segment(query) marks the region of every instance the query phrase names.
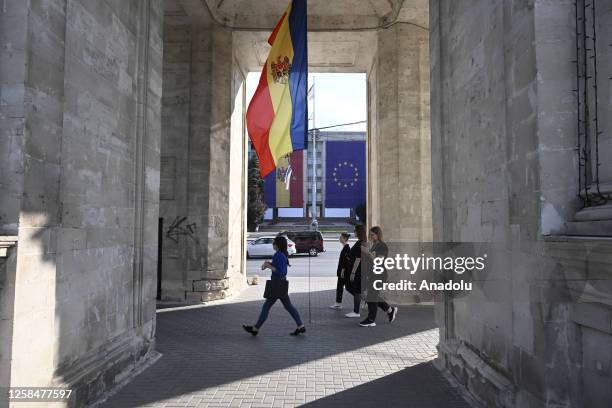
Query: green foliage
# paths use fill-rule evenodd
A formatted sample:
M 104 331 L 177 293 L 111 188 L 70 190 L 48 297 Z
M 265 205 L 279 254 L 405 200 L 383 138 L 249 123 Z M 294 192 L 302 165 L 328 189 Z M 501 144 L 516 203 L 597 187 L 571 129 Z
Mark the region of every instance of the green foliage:
M 248 194 L 247 217 L 247 225 L 248 231 L 254 231 L 259 224 L 263 222 L 264 214 L 267 208 L 264 197 L 264 182 L 261 176 L 258 158 L 255 156 L 249 160 L 248 167 Z

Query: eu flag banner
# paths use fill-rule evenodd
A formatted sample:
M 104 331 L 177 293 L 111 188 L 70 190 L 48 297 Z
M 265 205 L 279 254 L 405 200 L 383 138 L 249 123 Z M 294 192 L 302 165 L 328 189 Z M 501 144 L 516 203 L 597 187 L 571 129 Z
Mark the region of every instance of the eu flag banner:
M 366 201 L 366 158 L 365 141 L 328 141 L 326 144 L 326 178 L 325 182 L 326 186 L 325 192 L 326 196 L 325 201 L 327 208 L 352 208 Z

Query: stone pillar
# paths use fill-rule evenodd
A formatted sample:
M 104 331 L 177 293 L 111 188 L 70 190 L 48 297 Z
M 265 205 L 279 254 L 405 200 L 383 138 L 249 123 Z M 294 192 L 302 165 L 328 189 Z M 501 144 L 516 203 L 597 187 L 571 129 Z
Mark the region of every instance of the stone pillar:
M 9 245 L 5 237 L 12 236 L 11 243 L 16 243 L 19 230 L 19 221 L 23 195 L 25 141 L 24 137 L 25 127 L 26 70 L 27 52 L 26 48 L 28 32 L 28 2 L 15 0 L 5 3 L 0 12 L 0 25 L 3 29 L 3 33 L 0 37 L 0 108 L 0 384 L 11 384 L 12 352 L 15 297 L 16 262 L 16 248 L 7 248 L 2 244 Z M 9 403 L 0 399 L 0 407 Z
M 493 1 L 453 2 L 434 0 L 430 1 L 432 97 L 432 155 L 434 174 L 435 241 L 493 243 L 487 273 L 475 281 L 474 289 L 463 296 L 444 295 L 437 298 L 436 312 L 440 326 L 439 366 L 451 373 L 485 407 L 595 406 L 612 398 L 608 372 L 602 372 L 602 351 L 612 345 L 612 328 L 598 318 L 611 313 L 612 250 L 609 239 L 560 235 L 560 228 L 575 210 L 577 179 L 575 78 L 574 5 L 570 0 Z M 600 108 L 609 110 L 609 101 Z
M 228 267 L 228 246 L 230 185 L 240 180 L 231 180 L 230 173 L 231 148 L 232 80 L 233 63 L 232 56 L 232 34 L 230 30 L 218 28 L 214 28 L 211 33 L 211 72 L 210 115 L 208 171 L 208 180 L 209 190 L 207 199 L 208 205 L 206 260 L 206 274 L 201 278 L 218 279 L 225 279 Z M 196 104 L 191 108 L 197 108 Z
M 229 279 L 230 293 L 236 293 L 246 286 L 246 266 L 247 208 L 248 152 L 248 138 L 245 119 L 246 111 L 246 77 L 248 73 L 240 66 L 236 60 L 232 58 L 231 110 L 231 125 L 229 146 L 230 150 L 228 182 L 229 192 L 228 215 L 228 250 L 227 275 Z
M 378 224 L 383 228 L 387 240 L 431 241 L 431 189 L 429 111 L 428 31 L 415 25 L 399 23 L 378 33 L 378 54 L 369 78 L 370 104 L 377 104 L 370 108 L 370 146 L 368 155 L 369 171 L 369 200 L 370 224 Z
M 15 284 L 16 252 L 13 248 L 17 241 L 17 236 L 0 236 L 0 335 L 0 384 L 11 384 L 10 380 L 12 357 L 12 336 L 14 320 Z M 0 398 L 0 404 L 8 402 Z
M 160 196 L 160 216 L 164 219 L 161 285 L 162 289 L 162 299 L 181 301 L 185 296 L 187 277 L 187 264 L 186 241 L 191 239 L 191 221 L 187 219 L 187 200 L 189 176 L 189 151 L 190 117 L 192 54 L 192 30 L 191 23 L 186 16 L 164 16 L 164 35 L 162 117 Z
M 2 38 L 0 141 L 0 235 L 17 235 L 17 244 L 3 270 L 14 294 L 12 305 L 2 304 L 2 314 L 11 307 L 14 316 L 11 333 L 1 324 L 1 384 L 16 386 L 66 386 L 76 391 L 71 406 L 85 406 L 153 355 L 155 302 L 154 298 L 158 203 L 161 75 L 161 0 L 141 0 L 127 3 L 79 2 L 62 0 L 10 1 L 0 9 L 0 22 L 8 35 Z
M 167 25 L 164 100 L 164 128 L 162 157 L 167 165 L 162 174 L 162 214 L 165 220 L 163 265 L 162 270 L 162 300 L 197 302 L 223 298 L 244 285 L 243 265 L 245 168 L 246 150 L 243 119 L 244 113 L 244 74 L 237 68 L 232 55 L 232 32 L 206 20 L 187 21 L 186 17 L 179 21 L 170 19 Z
M 245 225 L 244 220 L 244 185 L 246 181 L 246 170 L 245 137 L 243 119 L 245 99 L 240 97 L 237 102 L 236 95 L 240 91 L 239 80 L 233 81 L 237 74 L 233 54 L 232 33 L 229 29 L 214 27 L 212 31 L 212 43 L 210 133 L 208 185 L 209 183 L 206 259 L 206 268 L 200 282 L 194 282 L 195 291 L 200 287 L 213 289 L 208 298 L 222 297 L 242 289 L 246 284 L 246 276 L 241 268 L 244 251 L 243 245 Z
M 211 136 L 212 82 L 212 36 L 210 27 L 193 25 L 191 35 L 191 61 L 190 84 L 189 129 L 187 148 L 187 168 L 186 213 L 187 221 L 191 227 L 185 236 L 183 251 L 186 260 L 184 274 L 183 299 L 201 301 L 201 294 L 193 294 L 193 281 L 202 279 L 207 276 L 208 267 L 209 227 L 210 182 Z M 191 299 L 186 298 L 191 293 Z

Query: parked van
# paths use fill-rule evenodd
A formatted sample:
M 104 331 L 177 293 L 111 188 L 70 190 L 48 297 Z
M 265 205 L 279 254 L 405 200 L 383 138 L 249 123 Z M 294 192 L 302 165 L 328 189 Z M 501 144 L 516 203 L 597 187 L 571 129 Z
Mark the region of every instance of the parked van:
M 312 256 L 317 256 L 321 252 L 325 252 L 324 247 L 322 234 L 318 231 L 284 231 L 278 234 L 280 235 L 284 235 L 295 243 L 297 254 L 306 253 Z

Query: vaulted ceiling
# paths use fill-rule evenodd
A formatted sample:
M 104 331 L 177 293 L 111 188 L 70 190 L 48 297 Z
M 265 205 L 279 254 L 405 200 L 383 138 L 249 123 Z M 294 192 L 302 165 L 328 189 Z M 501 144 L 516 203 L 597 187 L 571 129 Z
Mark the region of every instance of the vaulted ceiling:
M 308 0 L 309 31 L 314 31 L 375 29 L 398 21 L 408 22 L 428 28 L 428 0 Z M 231 28 L 255 31 L 272 29 L 287 6 L 289 0 L 165 0 L 165 11 L 167 16 L 173 16 L 185 13 L 193 18 L 196 13 L 200 17 L 209 16 L 218 23 Z
M 308 0 L 308 10 L 310 26 L 315 29 L 334 28 L 369 28 L 378 26 L 395 18 L 401 6 L 402 0 Z M 221 21 L 226 24 L 234 27 L 249 28 L 268 28 L 274 25 L 287 6 L 288 0 L 204 0 L 217 21 Z
M 371 66 L 377 48 L 376 35 L 377 30 L 397 22 L 414 24 L 427 29 L 429 25 L 428 0 L 308 0 L 309 38 L 309 65 L 312 71 L 367 72 Z M 271 30 L 276 24 L 287 6 L 289 0 L 165 0 L 165 18 L 169 20 L 190 18 L 194 21 L 213 21 L 224 26 L 234 29 L 234 40 L 235 54 L 244 70 L 251 71 L 258 70 L 264 63 L 269 51 L 267 40 Z
M 308 45 L 309 71 L 314 72 L 367 72 L 371 66 L 377 48 L 376 33 L 372 31 L 364 31 L 360 32 L 354 32 L 348 37 L 345 32 L 314 32 L 309 34 Z M 267 40 L 270 32 L 235 31 L 234 38 L 235 55 L 244 71 L 259 71 L 264 64 L 270 49 Z

